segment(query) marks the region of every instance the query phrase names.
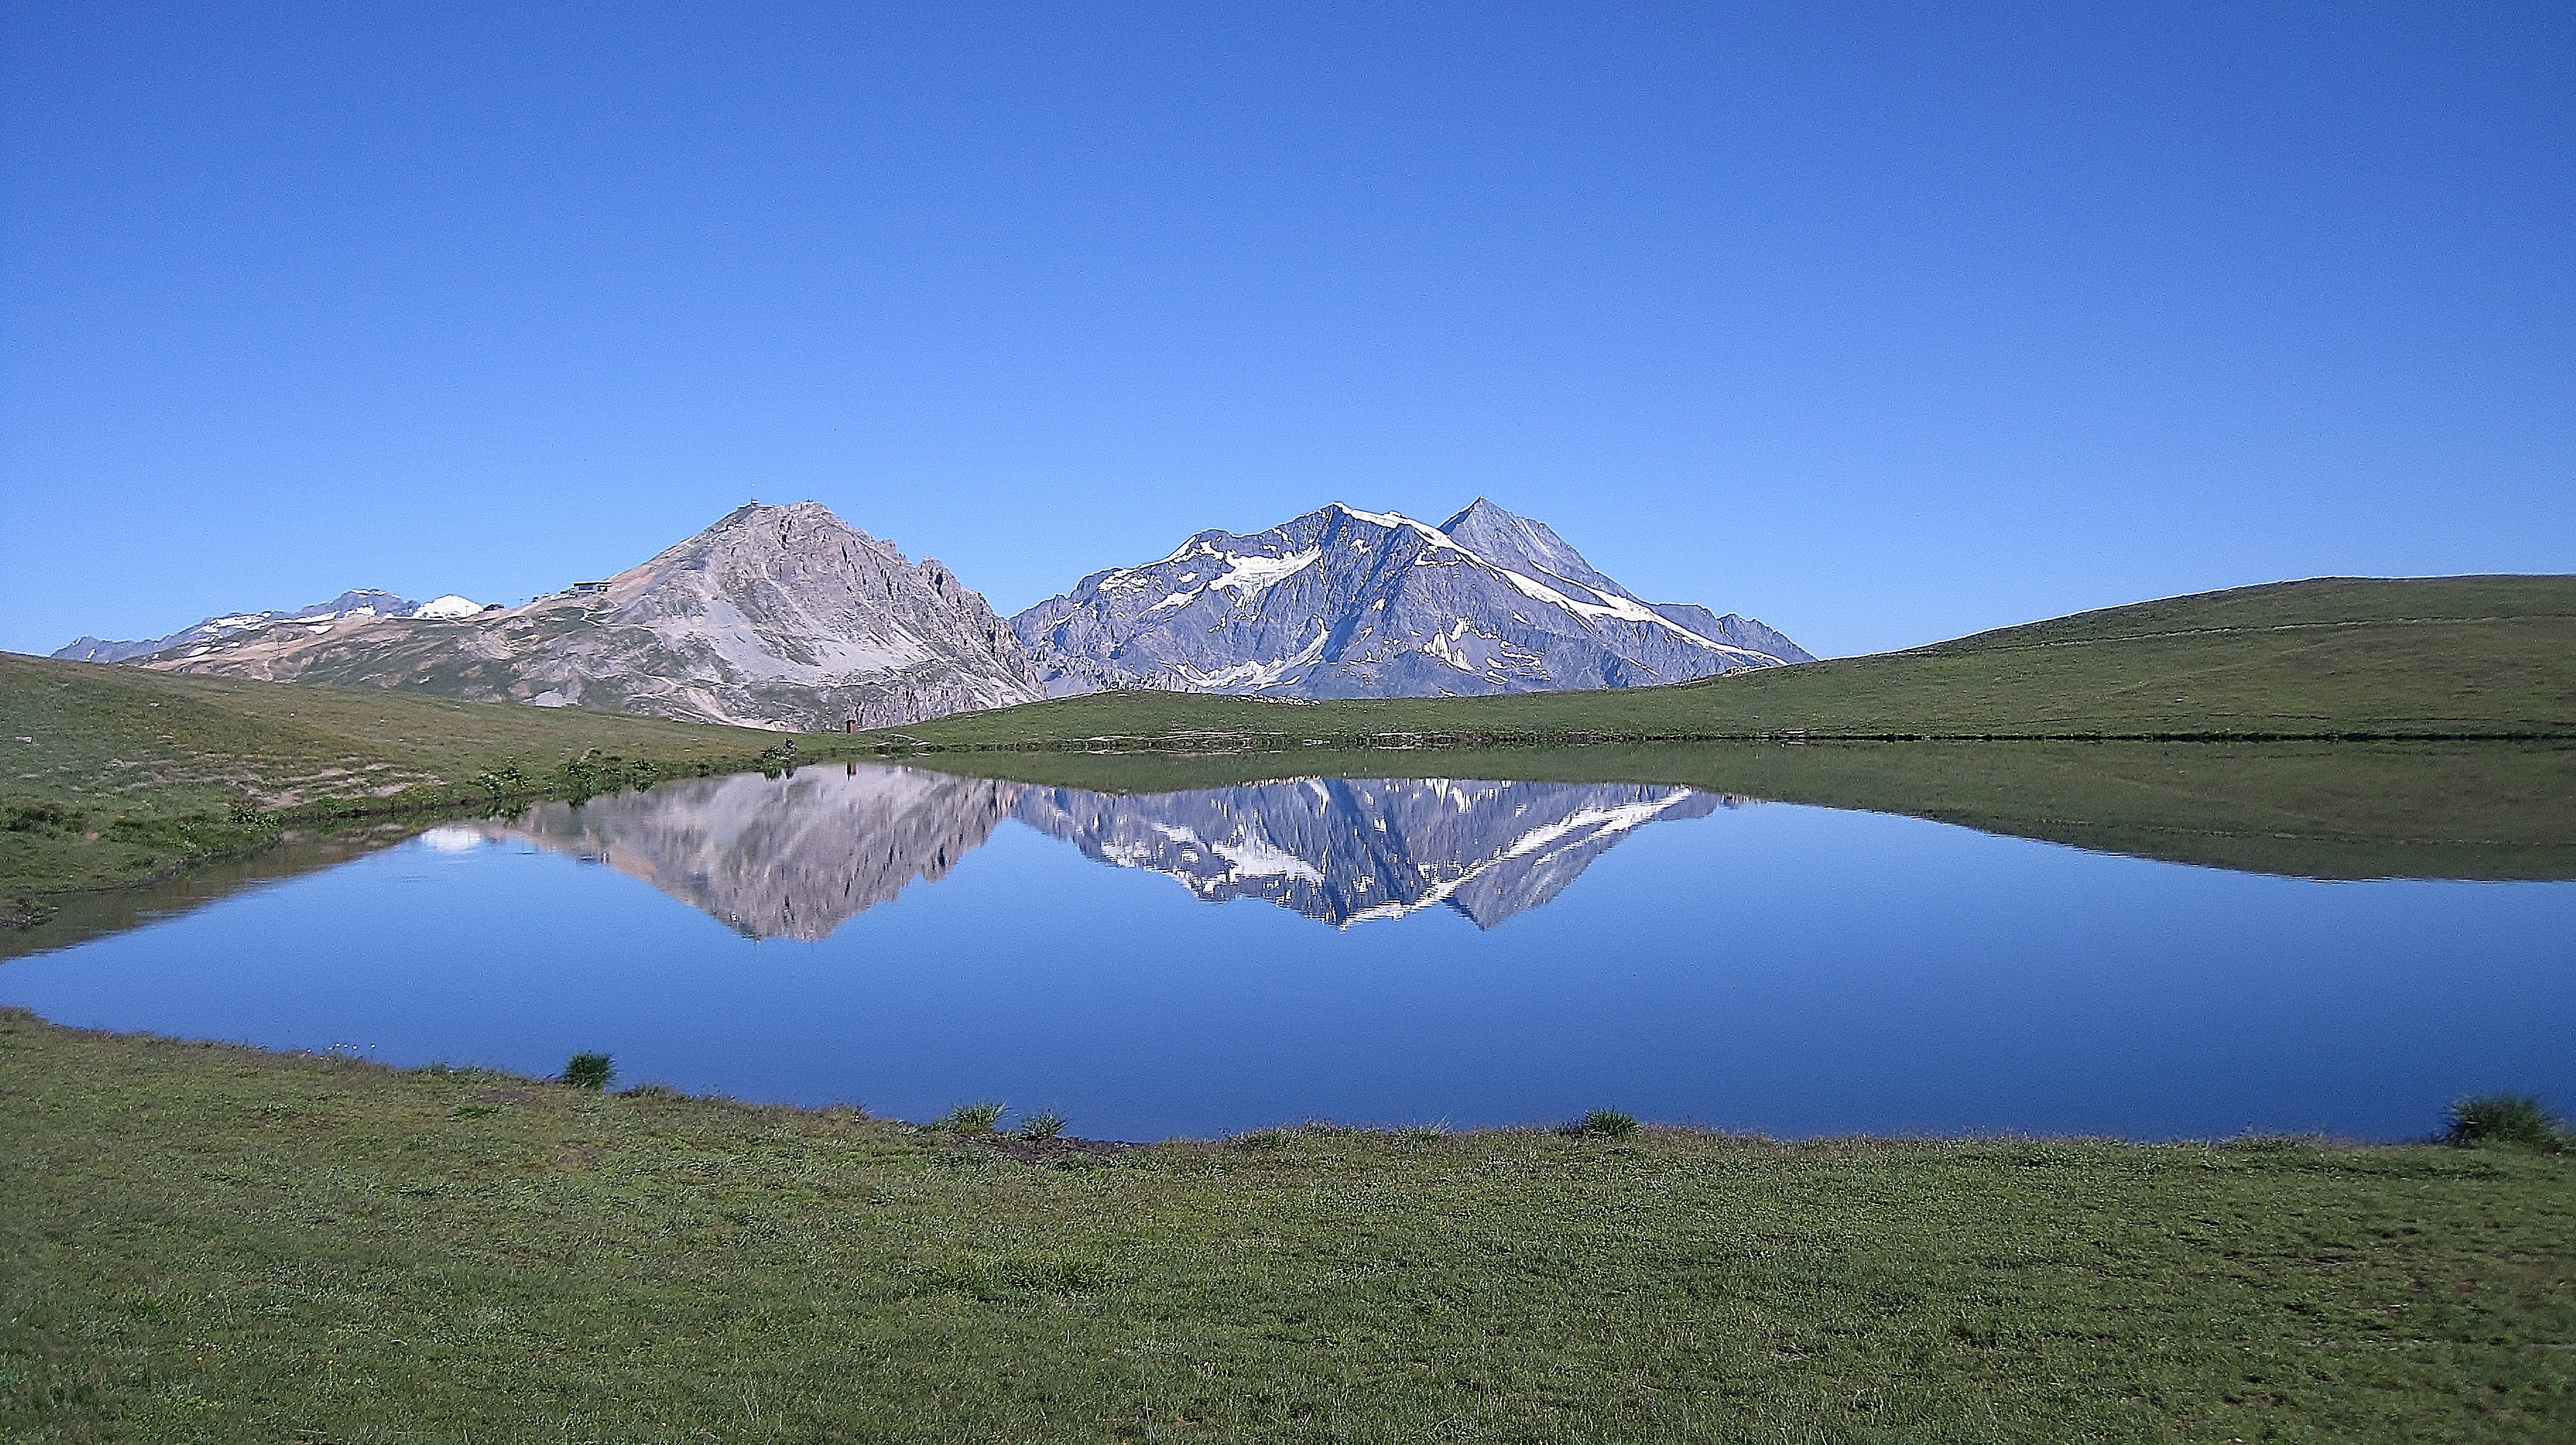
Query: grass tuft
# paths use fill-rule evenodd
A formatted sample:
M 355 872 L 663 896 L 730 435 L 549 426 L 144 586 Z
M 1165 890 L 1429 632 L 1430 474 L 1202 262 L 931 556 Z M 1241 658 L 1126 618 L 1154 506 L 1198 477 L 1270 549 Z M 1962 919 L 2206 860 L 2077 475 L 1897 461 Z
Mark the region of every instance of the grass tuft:
M 956 1105 L 948 1113 L 933 1121 L 930 1127 L 962 1135 L 985 1135 L 993 1133 L 1007 1105 L 994 1100 Z
M 1588 1112 L 1567 1127 L 1566 1132 L 1584 1137 L 1625 1138 L 1635 1133 L 1639 1126 L 1638 1119 L 1617 1110 L 1597 1109 Z
M 561 1077 L 563 1083 L 576 1088 L 597 1091 L 604 1090 L 614 1080 L 615 1072 L 612 1057 L 605 1053 L 584 1051 L 571 1056 Z
M 2443 1141 L 2458 1147 L 2499 1145 L 2557 1152 L 2567 1149 L 2570 1141 L 2568 1127 L 2536 1097 L 2500 1094 L 2464 1099 L 2451 1106 Z
M 1024 1118 L 1017 1132 L 1024 1138 L 1034 1140 L 1052 1139 L 1060 1135 L 1069 1120 L 1060 1113 L 1050 1109 Z

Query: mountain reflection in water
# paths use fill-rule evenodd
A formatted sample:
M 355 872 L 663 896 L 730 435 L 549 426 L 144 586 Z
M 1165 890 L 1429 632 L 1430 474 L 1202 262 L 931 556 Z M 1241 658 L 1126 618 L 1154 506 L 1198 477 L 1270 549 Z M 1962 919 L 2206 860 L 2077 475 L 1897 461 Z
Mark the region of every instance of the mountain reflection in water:
M 783 779 L 743 776 L 674 784 L 579 804 L 548 803 L 479 830 L 601 862 L 712 915 L 748 937 L 819 940 L 917 879 L 936 881 L 1010 816 L 1100 862 L 1167 873 L 1209 903 L 1257 897 L 1334 926 L 1391 918 L 1443 903 L 1485 928 L 1550 901 L 1623 836 L 1651 821 L 1699 817 L 1742 800 L 1669 785 L 1311 779 L 1144 795 L 1118 795 L 961 777 L 891 765 L 807 768 Z
M 676 783 L 576 804 L 546 803 L 487 831 L 607 864 L 713 916 L 748 937 L 822 940 L 858 913 L 891 899 L 915 878 L 937 881 L 962 857 L 983 844 L 1018 799 L 1022 785 L 895 767 L 849 765 L 845 770 L 806 769 L 782 779 L 745 775 Z

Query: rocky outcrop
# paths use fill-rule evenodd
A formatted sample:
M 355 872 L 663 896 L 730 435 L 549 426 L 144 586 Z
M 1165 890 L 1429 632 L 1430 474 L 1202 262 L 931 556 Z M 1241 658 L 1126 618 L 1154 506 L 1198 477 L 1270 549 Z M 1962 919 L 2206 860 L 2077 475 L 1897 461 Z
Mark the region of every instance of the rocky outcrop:
M 1437 528 L 1395 513 L 1370 513 L 1335 504 L 1253 536 L 1204 531 L 1155 564 L 1092 574 L 1073 590 L 1013 617 L 1012 627 L 1031 650 L 1050 696 L 1126 687 L 1310 698 L 1464 695 L 1676 682 L 1746 668 L 1812 661 L 1796 644 L 1755 620 L 1686 605 L 1646 603 L 1595 569 L 1548 528 L 1481 499 Z
M 1037 699 L 1043 692 L 1027 654 L 1004 620 L 934 559 L 913 565 L 895 547 L 848 525 L 817 502 L 747 506 L 635 568 L 512 608 L 457 615 L 373 616 L 267 626 L 139 659 L 163 670 L 409 689 L 470 698 L 590 707 L 678 719 L 796 730 L 886 726 Z

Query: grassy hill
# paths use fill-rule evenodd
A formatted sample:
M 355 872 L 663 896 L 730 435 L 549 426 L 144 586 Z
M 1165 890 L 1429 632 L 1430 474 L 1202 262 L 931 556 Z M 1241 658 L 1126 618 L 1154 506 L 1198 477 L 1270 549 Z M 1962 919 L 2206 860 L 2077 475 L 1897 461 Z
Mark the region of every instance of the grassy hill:
M 1303 704 L 1179 693 L 1112 692 L 958 716 L 863 736 L 885 749 L 1196 749 L 1434 742 L 1721 740 L 1793 736 L 1855 738 L 2576 738 L 2576 576 L 2314 580 L 2167 599 L 1989 632 L 1910 651 L 1742 673 L 1654 689 Z
M 1305 1128 L 1131 1150 L 941 1134 L 843 1112 L 759 1108 L 648 1091 L 602 1095 L 474 1071 L 395 1072 L 353 1061 L 75 1032 L 0 1010 L 0 1431 L 10 1441 L 748 1440 L 2390 1440 L 2565 1440 L 2576 1418 L 2576 1155 L 2280 1140 L 2148 1145 L 2088 1141 L 1774 1141 L 1660 1130 L 1591 1138 L 1533 1129 L 1446 1135 Z
M 118 884 L 258 845 L 285 824 L 548 792 L 578 792 L 667 776 L 748 770 L 777 763 L 780 734 L 567 709 L 464 702 L 403 692 L 238 681 L 0 654 L 0 902 L 39 891 Z M 831 740 L 808 738 L 808 754 Z

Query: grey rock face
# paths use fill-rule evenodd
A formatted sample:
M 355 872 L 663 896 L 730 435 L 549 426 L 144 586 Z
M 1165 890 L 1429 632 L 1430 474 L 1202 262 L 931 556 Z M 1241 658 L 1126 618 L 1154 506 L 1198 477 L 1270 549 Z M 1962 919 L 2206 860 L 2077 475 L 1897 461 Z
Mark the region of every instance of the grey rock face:
M 489 836 L 515 838 L 605 863 L 715 917 L 748 937 L 820 940 L 866 908 L 890 900 L 915 879 L 937 881 L 962 857 L 983 844 L 1016 803 L 1020 785 L 893 767 L 849 765 L 808 768 L 782 779 L 746 776 L 678 783 L 575 805 L 543 803 L 510 822 L 481 825 Z
M 405 617 L 418 611 L 424 605 L 381 590 L 364 589 L 347 591 L 332 600 L 293 610 L 271 610 L 213 616 L 171 635 L 156 639 L 120 641 L 83 636 L 50 655 L 54 658 L 90 662 L 118 662 L 166 651 L 181 651 L 282 622 L 314 624 L 354 617 Z
M 1462 695 L 1669 683 L 1736 670 L 1814 660 L 1782 635 L 1754 620 L 1679 604 L 1649 605 L 1600 573 L 1551 530 L 1481 499 L 1438 528 L 1395 514 L 1370 513 L 1335 504 L 1254 536 L 1202 531 L 1158 563 L 1093 574 L 1071 591 L 1014 616 L 1010 626 L 1029 647 L 1049 696 L 1130 687 L 1311 698 Z
M 1038 699 L 1043 694 L 1026 652 L 1003 619 L 934 559 L 913 565 L 894 547 L 846 524 L 818 502 L 747 506 L 635 568 L 518 607 L 453 617 L 372 618 L 316 634 L 304 625 L 276 625 L 138 660 L 158 669 L 395 688 L 791 730 L 884 726 Z
M 1454 908 L 1485 928 L 1552 900 L 1601 854 L 1645 822 L 1702 816 L 1733 800 L 1680 787 L 1412 780 L 1307 780 L 1153 795 L 1113 796 L 1072 789 L 1030 788 L 1020 797 L 1015 816 L 1100 862 L 1167 873 L 1208 902 L 1255 896 L 1335 926 L 1402 916 L 1437 904 Z

